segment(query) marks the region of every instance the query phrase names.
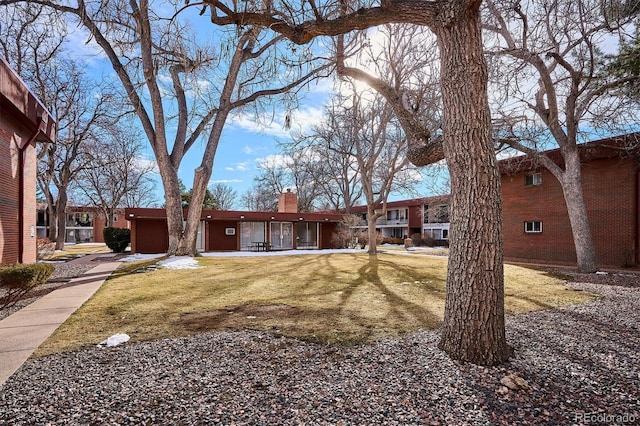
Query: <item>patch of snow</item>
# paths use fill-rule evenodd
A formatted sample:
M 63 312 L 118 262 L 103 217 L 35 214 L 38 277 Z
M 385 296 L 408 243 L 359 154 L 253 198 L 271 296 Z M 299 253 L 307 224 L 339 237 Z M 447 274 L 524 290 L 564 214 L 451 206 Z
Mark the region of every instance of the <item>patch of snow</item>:
M 131 262 L 135 261 L 151 259 L 158 258 L 162 257 L 166 255 L 166 253 L 152 254 L 144 254 L 136 253 L 120 259 L 117 261 L 124 262 Z
M 100 347 L 111 347 L 119 345 L 126 342 L 130 340 L 130 336 L 126 334 L 117 334 L 113 335 L 107 339 L 101 342 L 96 346 Z
M 608 275 L 608 273 L 604 271 L 598 271 L 597 270 L 596 275 Z
M 412 246 L 414 247 L 409 247 L 405 250 L 410 251 L 440 251 L 448 249 L 445 247 L 430 247 Z
M 162 267 L 169 269 L 195 269 L 200 268 L 198 261 L 192 257 L 184 256 L 172 256 L 168 258 L 158 262 L 157 264 Z
M 324 249 L 322 250 L 293 250 L 271 251 L 244 251 L 222 252 L 208 252 L 202 253 L 202 256 L 207 257 L 245 257 L 268 256 L 306 255 L 330 254 L 337 253 L 363 253 L 366 251 L 359 249 Z

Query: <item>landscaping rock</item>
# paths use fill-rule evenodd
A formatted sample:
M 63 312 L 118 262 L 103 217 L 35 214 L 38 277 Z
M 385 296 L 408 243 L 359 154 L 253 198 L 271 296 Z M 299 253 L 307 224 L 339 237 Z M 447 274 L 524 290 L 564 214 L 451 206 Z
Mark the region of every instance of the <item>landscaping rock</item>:
M 439 330 L 425 331 L 366 345 L 350 346 L 319 345 L 259 332 L 208 332 L 199 335 L 121 345 L 106 351 L 95 347 L 28 360 L 0 389 L 0 425 L 64 424 L 299 425 L 520 425 L 598 424 L 637 424 L 640 420 L 640 287 L 568 283 L 573 288 L 601 294 L 600 298 L 585 304 L 507 317 L 507 336 L 516 353 L 508 363 L 491 368 L 455 362 L 438 349 Z

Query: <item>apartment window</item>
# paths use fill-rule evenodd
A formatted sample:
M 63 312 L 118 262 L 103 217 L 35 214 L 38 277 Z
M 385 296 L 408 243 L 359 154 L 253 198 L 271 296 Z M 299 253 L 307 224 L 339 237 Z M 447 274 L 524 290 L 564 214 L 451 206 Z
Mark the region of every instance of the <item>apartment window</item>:
M 117 214 L 113 214 L 112 222 L 114 222 L 112 223 L 118 222 L 118 216 Z
M 525 233 L 542 233 L 542 221 L 528 221 L 526 222 L 525 223 Z
M 541 185 L 542 183 L 542 174 L 540 173 L 534 173 L 525 176 L 525 186 L 534 186 Z

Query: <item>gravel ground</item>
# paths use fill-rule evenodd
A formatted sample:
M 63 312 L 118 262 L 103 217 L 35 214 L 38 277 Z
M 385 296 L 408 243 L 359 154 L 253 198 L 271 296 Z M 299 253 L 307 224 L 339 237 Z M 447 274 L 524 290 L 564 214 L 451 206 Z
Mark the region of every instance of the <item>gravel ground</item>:
M 33 289 L 11 307 L 0 309 L 0 320 L 14 313 L 38 299 L 54 290 L 63 286 L 71 279 L 80 276 L 97 265 L 93 264 L 53 263 L 55 270 L 49 279 L 48 282 Z M 0 298 L 5 295 L 0 289 Z
M 103 424 L 348 425 L 415 425 L 640 424 L 640 287 L 571 283 L 572 288 L 601 293 L 603 297 L 587 304 L 511 317 L 507 321 L 508 336 L 516 351 L 512 361 L 500 367 L 487 368 L 453 362 L 437 348 L 438 330 L 427 331 L 368 345 L 353 347 L 322 346 L 256 332 L 213 332 L 191 337 L 130 344 L 105 349 L 97 348 L 29 360 L 0 390 L 0 425 L 33 424 Z

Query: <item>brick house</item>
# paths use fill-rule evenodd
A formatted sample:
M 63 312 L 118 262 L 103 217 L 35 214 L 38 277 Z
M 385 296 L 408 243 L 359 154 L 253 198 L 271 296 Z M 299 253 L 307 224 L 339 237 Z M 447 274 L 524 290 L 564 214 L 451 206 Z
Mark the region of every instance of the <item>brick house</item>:
M 591 142 L 580 145 L 584 199 L 595 247 L 597 264 L 601 266 L 623 267 L 640 265 L 640 203 L 640 156 L 637 150 L 640 139 L 640 132 Z M 561 186 L 554 176 L 534 160 L 523 156 L 501 161 L 504 231 L 504 252 L 505 260 L 576 265 L 576 254 L 570 224 Z M 563 164 L 560 150 L 547 151 L 548 156 L 558 164 Z M 636 148 L 635 152 L 624 148 L 634 144 Z
M 67 206 L 66 213 L 66 227 L 65 244 L 88 243 L 104 243 L 103 231 L 106 225 L 106 220 L 101 209 L 94 207 L 89 207 Z M 45 205 L 39 205 L 37 211 L 37 220 L 36 224 L 37 234 L 39 238 L 43 238 L 48 237 L 49 215 Z M 112 220 L 112 226 L 116 228 L 129 228 L 130 222 L 126 220 L 125 216 L 124 209 L 115 209 Z
M 449 195 L 445 195 L 388 202 L 387 206 L 386 215 L 376 220 L 376 228 L 383 238 L 403 238 L 418 233 L 432 238 L 441 244 L 446 245 L 448 241 L 450 225 L 449 220 Z M 359 228 L 366 229 L 367 206 L 355 206 L 351 211 L 362 218 L 362 223 Z
M 36 143 L 42 141 L 52 143 L 55 139 L 55 121 L 43 105 L 2 57 L 0 57 L 0 185 L 1 189 L 0 194 L 0 263 L 34 263 L 37 259 L 36 230 L 36 176 L 37 172 Z
M 200 251 L 247 251 L 270 250 L 321 249 L 332 248 L 332 237 L 337 225 L 343 218 L 342 214 L 328 213 L 298 213 L 297 208 L 297 195 L 289 192 L 280 195 L 277 212 L 228 211 L 212 210 L 202 210 L 196 247 Z M 168 233 L 165 209 L 141 208 L 126 208 L 124 214 L 131 224 L 131 253 L 159 253 L 166 252 L 168 245 Z M 185 210 L 184 217 L 188 214 Z

